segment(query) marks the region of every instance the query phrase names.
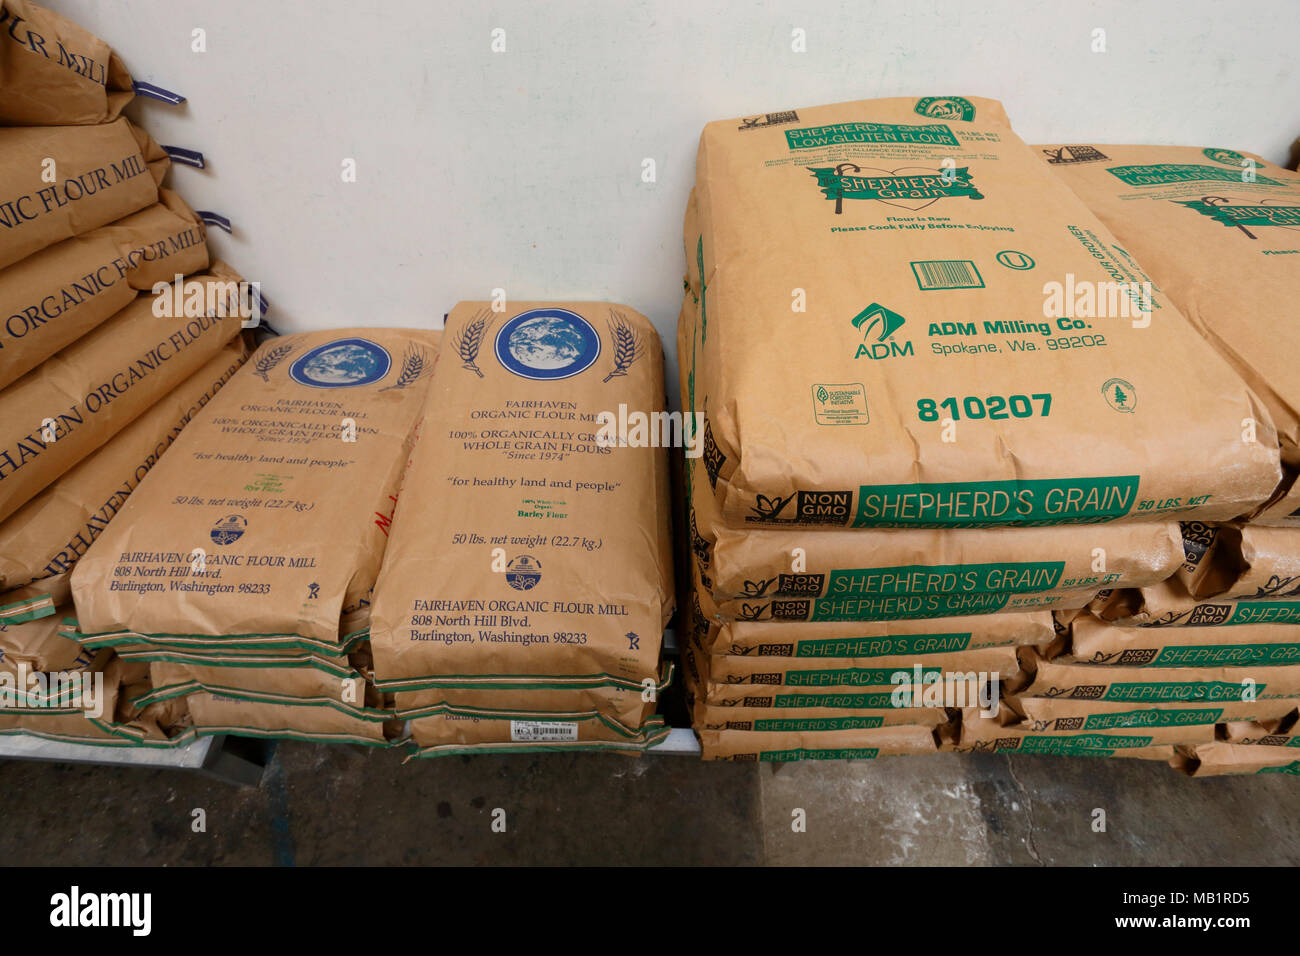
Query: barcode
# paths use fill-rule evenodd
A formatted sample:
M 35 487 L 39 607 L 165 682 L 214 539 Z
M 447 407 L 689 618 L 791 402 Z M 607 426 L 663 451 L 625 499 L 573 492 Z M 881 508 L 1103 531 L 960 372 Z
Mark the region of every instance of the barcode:
M 983 288 L 984 284 L 981 276 L 973 262 L 968 260 L 913 261 L 911 265 L 920 289 L 924 291 L 945 289 Z

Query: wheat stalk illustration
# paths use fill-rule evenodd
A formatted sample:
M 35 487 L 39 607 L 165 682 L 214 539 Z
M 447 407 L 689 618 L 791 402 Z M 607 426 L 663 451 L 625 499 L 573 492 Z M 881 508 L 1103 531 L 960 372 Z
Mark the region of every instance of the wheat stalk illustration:
M 409 345 L 404 356 L 402 369 L 398 377 L 393 384 L 379 390 L 384 391 L 408 387 L 419 379 L 425 370 L 427 359 L 427 353 L 422 349 L 414 345 Z
M 458 330 L 452 345 L 463 362 L 462 367 L 474 372 L 478 377 L 483 378 L 483 374 L 476 362 L 477 356 L 485 338 L 489 324 L 490 312 L 484 309 Z
M 254 367 L 255 374 L 260 376 L 264 382 L 269 382 L 269 373 L 285 360 L 294 350 L 294 345 L 289 343 L 283 343 L 274 346 L 267 350 L 255 360 Z
M 615 377 L 625 376 L 631 365 L 644 353 L 645 343 L 642 337 L 622 313 L 611 309 L 611 318 L 607 324 L 614 343 L 614 367 L 604 379 L 602 383 L 607 383 Z

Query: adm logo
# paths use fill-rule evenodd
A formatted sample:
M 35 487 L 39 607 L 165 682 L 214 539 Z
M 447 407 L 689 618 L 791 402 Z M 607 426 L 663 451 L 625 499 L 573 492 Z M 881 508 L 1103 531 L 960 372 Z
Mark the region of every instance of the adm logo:
M 853 326 L 862 332 L 863 340 L 858 346 L 854 357 L 877 360 L 897 356 L 914 356 L 912 341 L 908 340 L 900 346 L 892 337 L 906 322 L 904 316 L 873 302 L 851 320 Z
M 601 351 L 601 340 L 595 329 L 581 316 L 565 309 L 546 308 L 527 311 L 507 321 L 497 332 L 494 345 L 495 356 L 503 367 L 514 374 L 532 380 L 560 380 L 579 374 L 595 362 Z

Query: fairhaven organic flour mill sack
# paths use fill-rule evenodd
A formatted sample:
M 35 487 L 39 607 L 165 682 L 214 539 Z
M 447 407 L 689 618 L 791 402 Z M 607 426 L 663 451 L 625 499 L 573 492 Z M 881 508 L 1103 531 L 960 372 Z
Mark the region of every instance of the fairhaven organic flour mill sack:
M 664 411 L 662 349 L 649 321 L 626 307 L 601 303 L 512 302 L 503 314 L 473 302 L 457 304 L 446 321 L 444 357 L 433 375 L 425 418 L 376 592 L 371 631 L 377 684 L 394 691 L 439 687 L 511 688 L 657 685 L 661 634 L 674 605 L 669 538 L 668 452 L 658 445 L 602 441 L 601 413 L 650 415 Z
M 339 653 L 343 645 L 342 623 L 365 608 L 383 555 L 394 506 L 438 350 L 439 333 L 404 329 L 366 329 L 315 332 L 269 339 L 189 425 L 78 564 L 71 579 L 80 629 L 89 642 L 316 650 Z

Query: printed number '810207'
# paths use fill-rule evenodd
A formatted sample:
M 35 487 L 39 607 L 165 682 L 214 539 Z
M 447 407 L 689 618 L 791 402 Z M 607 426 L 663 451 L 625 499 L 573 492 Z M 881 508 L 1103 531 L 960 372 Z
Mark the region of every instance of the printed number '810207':
M 984 419 L 1001 420 L 1013 418 L 1047 417 L 1050 413 L 1052 397 L 1049 392 L 1030 395 L 949 397 L 941 400 L 926 398 L 917 400 L 918 419 L 925 422 L 935 422 L 941 418 L 979 420 Z

